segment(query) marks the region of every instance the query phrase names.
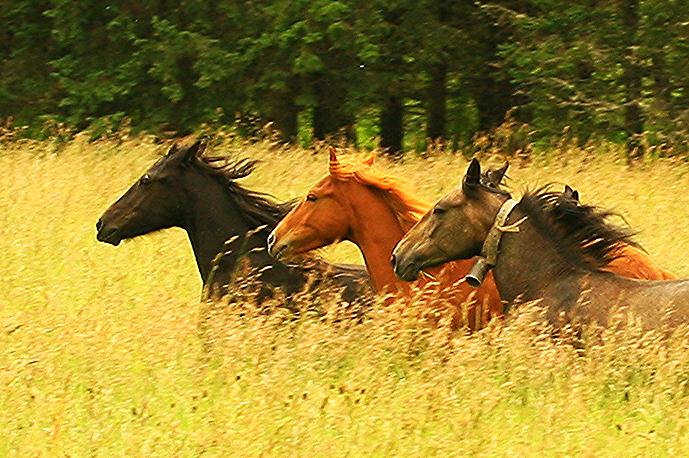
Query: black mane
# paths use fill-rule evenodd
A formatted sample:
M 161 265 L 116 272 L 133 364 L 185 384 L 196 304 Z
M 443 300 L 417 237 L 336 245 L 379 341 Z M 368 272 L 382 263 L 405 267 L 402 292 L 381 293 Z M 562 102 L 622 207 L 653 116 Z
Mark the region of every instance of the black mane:
M 232 197 L 250 223 L 256 227 L 263 225 L 267 226 L 266 230 L 271 231 L 277 224 L 295 205 L 295 201 L 280 203 L 275 202 L 269 194 L 249 190 L 234 181 L 248 176 L 253 172 L 258 161 L 249 159 L 234 160 L 227 157 L 197 155 L 194 162 L 200 168 L 223 181 Z
M 533 191 L 528 191 L 520 201 L 519 206 L 527 215 L 532 224 L 544 235 L 551 239 L 565 257 L 576 266 L 591 270 L 600 270 L 620 255 L 620 244 L 636 245 L 632 238 L 634 234 L 629 228 L 621 227 L 610 223 L 609 218 L 620 216 L 613 212 L 589 205 L 582 204 L 575 199 L 563 198 L 562 192 L 551 192 L 547 185 Z

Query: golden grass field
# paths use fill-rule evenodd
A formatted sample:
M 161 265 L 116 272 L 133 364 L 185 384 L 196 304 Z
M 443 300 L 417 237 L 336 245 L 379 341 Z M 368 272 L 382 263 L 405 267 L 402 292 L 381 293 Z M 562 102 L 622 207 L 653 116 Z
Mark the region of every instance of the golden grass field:
M 20 142 L 0 146 L 0 388 L 0 456 L 526 456 L 689 456 L 689 336 L 678 336 L 667 342 L 634 330 L 606 332 L 601 340 L 578 351 L 567 343 L 554 341 L 525 315 L 506 328 L 491 327 L 472 336 L 458 335 L 448 341 L 446 329 L 433 330 L 397 310 L 375 309 L 366 323 L 355 326 L 307 316 L 290 322 L 280 312 L 268 315 L 199 303 L 201 284 L 185 233 L 176 229 L 147 236 L 113 247 L 95 241 L 96 218 L 167 148 L 144 139 L 89 143 L 79 138 L 67 144 Z M 638 239 L 660 264 L 688 277 L 689 229 L 689 165 L 679 160 L 659 159 L 630 167 L 604 147 L 582 151 L 558 151 L 525 163 L 515 162 L 508 173 L 513 191 L 551 182 L 568 183 L 581 191 L 582 200 L 619 211 L 639 233 Z M 216 147 L 214 151 L 252 156 L 264 161 L 246 185 L 285 199 L 302 195 L 327 169 L 326 153 L 270 147 L 264 144 Z M 432 202 L 458 183 L 468 163 L 461 155 L 444 154 L 424 159 L 413 156 L 398 164 L 379 160 L 375 168 L 405 179 L 422 196 Z M 331 259 L 358 261 L 357 250 L 345 246 L 325 251 Z M 341 158 L 359 161 L 363 156 L 353 152 Z

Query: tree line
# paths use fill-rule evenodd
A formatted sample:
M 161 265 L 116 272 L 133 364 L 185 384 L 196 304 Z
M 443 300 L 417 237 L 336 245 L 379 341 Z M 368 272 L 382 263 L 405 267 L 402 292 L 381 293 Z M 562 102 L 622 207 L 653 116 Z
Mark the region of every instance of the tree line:
M 489 132 L 509 119 L 527 125 L 536 138 L 546 139 L 563 132 L 579 141 L 602 138 L 627 144 L 630 155 L 641 155 L 648 145 L 683 145 L 689 122 L 689 2 L 637 0 L 497 0 L 485 2 L 458 0 L 124 0 L 113 2 L 81 0 L 5 0 L 0 11 L 0 119 L 36 134 L 48 122 L 59 122 L 76 129 L 118 129 L 125 123 L 135 130 L 189 132 L 204 124 L 235 124 L 250 134 L 252 126 L 269 124 L 283 140 L 292 142 L 335 137 L 361 143 L 374 141 L 394 154 L 434 141 L 454 143 L 470 140 L 477 132 Z

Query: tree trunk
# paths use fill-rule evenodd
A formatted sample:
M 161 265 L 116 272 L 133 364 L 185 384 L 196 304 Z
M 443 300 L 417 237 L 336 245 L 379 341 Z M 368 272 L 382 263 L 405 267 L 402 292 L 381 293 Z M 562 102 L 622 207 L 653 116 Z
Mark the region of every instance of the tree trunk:
M 660 105 L 660 110 L 668 115 L 669 120 L 675 121 L 676 113 L 675 106 L 670 95 L 672 90 L 672 85 L 670 75 L 668 74 L 665 56 L 662 49 L 654 49 L 651 59 L 652 64 L 651 73 L 653 81 L 653 95 L 657 104 Z
M 497 25 L 494 18 L 489 14 L 483 13 L 476 4 L 471 8 L 475 9 L 473 16 L 476 22 L 473 32 L 479 38 L 477 49 L 472 51 L 479 57 L 476 61 L 476 67 L 470 70 L 474 73 L 469 80 L 469 89 L 475 101 L 478 113 L 478 131 L 489 131 L 498 126 L 504 121 L 507 111 L 515 105 L 514 88 L 506 75 L 501 75 L 499 69 L 496 65 L 500 60 L 498 49 L 500 44 L 510 39 L 511 30 L 507 27 Z M 509 2 L 505 5 L 510 8 L 517 8 Z
M 427 126 L 426 137 L 434 141 L 442 140 L 445 138 L 446 116 L 446 108 L 447 90 L 446 86 L 447 74 L 447 65 L 442 63 L 431 66 L 430 73 L 430 81 L 428 89 L 427 102 Z
M 314 90 L 316 102 L 313 112 L 313 137 L 319 140 L 324 140 L 330 138 L 343 138 L 351 142 L 355 141 L 354 122 L 353 116 L 343 110 L 346 100 L 347 94 L 344 85 L 332 80 L 321 77 L 316 80 L 314 84 Z
M 387 150 L 388 154 L 399 157 L 402 153 L 403 127 L 404 105 L 402 97 L 390 95 L 384 100 L 380 118 L 380 146 Z
M 447 109 L 447 80 L 448 66 L 445 62 L 445 52 L 446 46 L 442 46 L 439 53 L 435 57 L 436 61 L 430 65 L 429 72 L 430 80 L 427 92 L 426 117 L 427 115 L 426 137 L 432 141 L 437 141 L 444 140 L 446 135 Z M 435 0 L 432 4 L 436 11 L 436 19 L 440 27 L 445 27 L 447 22 L 452 16 L 451 8 L 452 0 Z
M 638 0 L 624 0 L 619 2 L 622 24 L 627 33 L 628 40 L 623 58 L 623 71 L 622 80 L 625 94 L 624 101 L 625 106 L 624 113 L 624 128 L 628 136 L 627 145 L 627 155 L 629 160 L 639 159 L 644 156 L 643 146 L 641 142 L 641 137 L 644 127 L 643 113 L 640 106 L 642 87 L 642 73 L 635 50 L 637 41 L 637 32 L 639 23 Z
M 179 83 L 182 89 L 182 96 L 180 100 L 172 102 L 173 106 L 170 119 L 171 127 L 176 131 L 179 136 L 187 135 L 193 132 L 191 127 L 198 119 L 201 109 L 199 106 L 199 99 L 196 95 L 197 87 L 193 84 L 196 80 L 197 76 L 192 64 L 192 59 L 184 57 L 177 59 L 176 65 L 178 70 Z
M 474 85 L 474 99 L 476 103 L 478 114 L 478 127 L 480 131 L 488 131 L 500 125 L 504 121 L 506 113 L 513 105 L 513 101 L 512 97 L 513 89 L 509 81 L 498 79 L 492 74 L 496 71 L 490 66 L 490 62 L 486 62 L 483 70 Z
M 289 93 L 276 93 L 271 96 L 269 111 L 269 118 L 274 124 L 274 126 L 280 138 L 284 141 L 291 143 L 296 141 L 298 129 L 298 117 L 299 109 L 295 102 L 296 91 Z

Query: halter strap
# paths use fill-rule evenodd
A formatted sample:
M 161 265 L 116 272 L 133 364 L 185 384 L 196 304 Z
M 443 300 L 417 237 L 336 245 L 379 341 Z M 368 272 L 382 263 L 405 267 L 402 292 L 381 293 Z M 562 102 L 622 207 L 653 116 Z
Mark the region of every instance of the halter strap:
M 474 287 L 480 286 L 485 276 L 491 268 L 496 265 L 499 250 L 498 249 L 503 233 L 508 232 L 519 232 L 518 226 L 527 218 L 525 217 L 511 225 L 504 226 L 511 212 L 519 202 L 513 199 L 508 199 L 503 204 L 499 210 L 484 242 L 480 254 L 471 270 L 465 277 L 468 284 Z

